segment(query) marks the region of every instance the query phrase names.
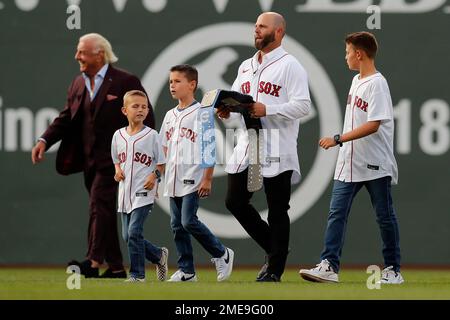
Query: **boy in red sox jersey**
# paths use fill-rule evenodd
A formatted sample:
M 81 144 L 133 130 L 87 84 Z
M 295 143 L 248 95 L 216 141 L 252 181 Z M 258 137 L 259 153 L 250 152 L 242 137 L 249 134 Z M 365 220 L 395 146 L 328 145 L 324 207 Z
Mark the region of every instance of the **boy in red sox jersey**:
M 346 48 L 346 59 L 349 69 L 359 71 L 353 80 L 347 102 L 343 131 L 343 135 L 337 134 L 333 137 L 325 137 L 319 140 L 319 145 L 326 150 L 339 144 L 340 148 L 336 167 L 328 221 L 325 237 L 325 246 L 321 256 L 321 261 L 315 268 L 308 270 L 304 269 L 300 270 L 300 274 L 305 280 L 317 282 L 338 282 L 338 273 L 348 217 L 353 199 L 364 185 L 368 191 L 377 217 L 383 243 L 384 268 L 379 283 L 384 284 L 400 284 L 404 282 L 400 270 L 400 260 L 399 229 L 391 195 L 391 184 L 397 184 L 398 176 L 397 164 L 393 152 L 393 143 L 394 127 L 392 102 L 387 81 L 376 69 L 374 60 L 378 45 L 373 34 L 366 32 L 358 32 L 348 35 L 345 40 Z
M 196 69 L 189 65 L 178 65 L 171 68 L 169 81 L 171 94 L 173 98 L 178 100 L 178 105 L 167 112 L 163 121 L 160 132 L 163 149 L 166 154 L 167 160 L 165 174 L 165 182 L 164 195 L 170 197 L 171 226 L 178 254 L 178 270 L 172 275 L 168 281 L 173 282 L 197 281 L 193 259 L 193 251 L 191 243 L 191 234 L 204 247 L 212 257 L 211 261 L 215 264 L 217 272 L 217 281 L 223 281 L 229 278 L 232 272 L 234 257 L 234 251 L 224 246 L 214 234 L 198 219 L 197 212 L 199 205 L 199 199 L 208 197 L 211 192 L 212 180 L 214 167 L 202 169 L 200 158 L 200 141 L 197 137 L 199 128 L 198 113 L 201 106 L 194 98 L 194 93 L 197 87 L 198 73 Z
M 118 213 L 120 213 L 122 224 L 122 235 L 128 247 L 130 262 L 130 277 L 125 281 L 130 282 L 145 282 L 145 260 L 147 259 L 156 265 L 157 280 L 163 281 L 166 279 L 168 270 L 168 249 L 164 247 L 158 247 L 144 238 L 143 233 L 144 224 L 147 217 L 152 211 L 157 187 L 157 183 L 164 168 L 165 160 L 159 137 L 158 132 L 144 125 L 143 121 L 149 112 L 147 95 L 139 90 L 131 90 L 124 94 L 122 111 L 128 120 L 129 125 L 116 131 L 113 136 L 111 146 L 111 155 L 115 168 L 114 180 L 119 182 L 118 197 Z

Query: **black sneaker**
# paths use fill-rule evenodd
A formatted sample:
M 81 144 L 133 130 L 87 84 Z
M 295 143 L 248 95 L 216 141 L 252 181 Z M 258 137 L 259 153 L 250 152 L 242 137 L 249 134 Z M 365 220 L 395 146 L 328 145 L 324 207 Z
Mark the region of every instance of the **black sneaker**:
M 266 272 L 261 278 L 256 280 L 258 282 L 281 282 L 281 279 L 277 275 L 268 273 Z
M 99 278 L 127 278 L 127 274 L 125 270 L 124 270 L 117 272 L 113 272 L 109 267 L 106 271 L 101 274 Z
M 77 260 L 73 260 L 69 262 L 68 261 L 68 266 L 74 265 L 79 267 L 80 269 L 80 273 L 86 277 L 84 278 L 98 278 L 99 276 L 99 269 L 97 268 L 92 268 L 91 266 L 91 262 L 90 260 L 86 260 L 82 262 L 78 262 Z

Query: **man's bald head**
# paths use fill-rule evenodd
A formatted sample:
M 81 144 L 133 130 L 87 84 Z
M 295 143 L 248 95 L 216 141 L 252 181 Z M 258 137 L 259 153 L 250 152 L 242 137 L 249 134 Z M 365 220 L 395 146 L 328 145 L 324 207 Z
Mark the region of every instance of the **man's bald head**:
M 274 12 L 264 12 L 258 17 L 262 17 L 267 18 L 266 22 L 267 21 L 271 23 L 269 24 L 275 28 L 282 28 L 282 31 L 283 37 L 286 31 L 286 22 L 284 18 L 281 14 Z
M 258 16 L 257 21 L 255 25 L 255 46 L 256 48 L 265 52 L 269 52 L 277 47 L 281 45 L 281 42 L 285 34 L 286 28 L 286 24 L 285 20 L 283 16 L 275 12 L 265 12 Z

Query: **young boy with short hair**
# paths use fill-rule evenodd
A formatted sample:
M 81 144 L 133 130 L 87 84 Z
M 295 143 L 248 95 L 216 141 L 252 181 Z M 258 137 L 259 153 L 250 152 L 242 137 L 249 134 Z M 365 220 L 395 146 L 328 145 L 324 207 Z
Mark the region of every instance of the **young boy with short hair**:
M 216 267 L 218 281 L 224 281 L 231 275 L 234 257 L 233 250 L 226 248 L 212 232 L 198 219 L 197 212 L 199 205 L 199 199 L 208 197 L 211 192 L 212 180 L 214 167 L 202 169 L 199 159 L 200 151 L 198 112 L 201 106 L 194 98 L 194 93 L 197 87 L 198 79 L 198 71 L 190 65 L 178 65 L 171 68 L 169 82 L 170 92 L 173 98 L 178 100 L 178 105 L 166 113 L 160 132 L 162 146 L 166 155 L 165 188 L 164 195 L 170 197 L 171 226 L 178 254 L 178 269 L 168 281 L 174 282 L 191 281 L 197 281 L 193 259 L 193 251 L 191 241 L 191 235 L 199 242 L 212 257 L 212 261 Z
M 143 237 L 143 228 L 145 219 L 152 210 L 157 187 L 161 174 L 164 170 L 165 159 L 157 131 L 145 126 L 143 122 L 149 112 L 147 95 L 143 92 L 138 90 L 131 90 L 124 95 L 122 111 L 129 121 L 129 125 L 116 131 L 113 136 L 111 151 L 112 157 L 115 167 L 115 174 L 114 179 L 119 182 L 118 211 L 121 215 L 123 238 L 128 246 L 130 262 L 130 276 L 125 282 L 145 282 L 145 258 L 156 265 L 157 280 L 163 281 L 167 278 L 168 268 L 168 249 L 164 247 L 157 247 Z
M 340 145 L 339 155 L 337 161 L 327 227 L 325 235 L 325 245 L 321 255 L 321 262 L 314 268 L 309 270 L 303 269 L 298 273 L 306 280 L 317 282 L 338 282 L 338 275 L 347 222 L 352 202 L 359 190 L 364 186 L 368 190 L 380 230 L 383 243 L 384 268 L 380 280 L 380 284 L 400 284 L 404 282 L 403 278 L 400 272 L 400 257 L 399 230 L 391 194 L 391 184 L 397 184 L 398 176 L 397 164 L 394 156 L 393 147 L 394 123 L 392 102 L 387 81 L 375 67 L 375 57 L 378 46 L 374 35 L 368 32 L 357 32 L 348 35 L 345 40 L 346 48 L 346 59 L 349 69 L 360 72 L 354 77 L 348 96 L 343 130 L 343 134 L 337 134 L 333 137 L 325 137 L 319 140 L 319 144 L 324 150 Z

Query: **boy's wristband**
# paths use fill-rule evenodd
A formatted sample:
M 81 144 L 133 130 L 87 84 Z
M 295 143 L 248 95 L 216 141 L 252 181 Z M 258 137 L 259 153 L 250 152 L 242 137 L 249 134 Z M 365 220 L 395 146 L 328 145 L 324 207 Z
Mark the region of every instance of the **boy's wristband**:
M 160 182 L 161 180 L 161 172 L 157 169 L 156 169 L 152 172 L 154 172 L 157 178 L 157 181 Z
M 336 134 L 335 136 L 334 134 L 334 139 L 335 143 L 341 147 L 343 146 L 343 144 L 341 140 L 341 136 L 340 134 Z

